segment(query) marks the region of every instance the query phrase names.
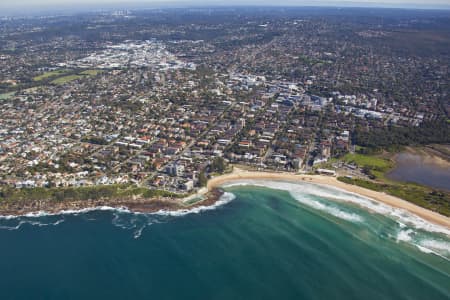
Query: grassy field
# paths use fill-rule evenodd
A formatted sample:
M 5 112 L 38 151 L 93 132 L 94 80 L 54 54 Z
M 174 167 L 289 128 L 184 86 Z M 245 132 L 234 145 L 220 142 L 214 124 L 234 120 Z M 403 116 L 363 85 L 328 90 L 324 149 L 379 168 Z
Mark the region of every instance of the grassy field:
M 47 72 L 38 76 L 34 77 L 33 80 L 37 82 L 42 81 L 48 79 L 52 79 L 51 84 L 61 85 L 87 76 L 95 76 L 103 71 L 99 70 L 93 69 L 90 69 L 81 72 L 77 74 L 72 70 L 58 70 Z
M 90 70 L 86 70 L 80 73 L 80 75 L 96 76 L 97 75 L 100 73 L 102 73 L 102 71 L 101 70 L 91 69 Z
M 356 154 L 358 153 L 352 154 L 349 153 L 344 156 L 343 160 L 348 163 L 353 163 L 359 166 L 360 167 L 367 167 L 371 169 L 376 170 L 383 172 L 383 171 L 387 171 L 392 168 L 394 164 L 391 160 L 372 155 Z
M 15 92 L 12 92 L 8 93 L 0 94 L 0 100 L 6 100 L 8 99 L 15 94 Z
M 383 175 L 392 169 L 395 165 L 393 161 L 389 158 L 382 157 L 381 155 L 370 155 L 355 153 L 349 153 L 344 156 L 340 158 L 333 158 L 326 162 L 320 165 L 321 168 L 325 168 L 332 169 L 334 164 L 340 162 L 344 162 L 348 164 L 355 164 L 360 168 L 364 168 L 368 170 L 370 174 L 378 178 L 388 179 Z
M 41 81 L 49 78 L 52 77 L 60 76 L 65 74 L 70 71 L 68 70 L 57 70 L 53 71 L 47 72 L 33 78 L 34 81 Z
M 84 75 L 70 75 L 66 76 L 60 77 L 50 82 L 53 84 L 60 85 L 76 80 L 84 77 Z
M 390 159 L 394 153 L 387 153 L 389 154 L 377 155 L 351 154 L 345 155 L 341 160 L 347 163 L 353 163 L 357 165 L 361 168 L 365 168 L 368 174 L 373 176 L 373 180 L 369 180 L 358 178 L 339 177 L 338 180 L 351 184 L 357 185 L 369 189 L 386 193 L 403 199 L 425 208 L 435 211 L 450 217 L 450 193 L 443 191 L 439 191 L 429 187 L 413 183 L 397 182 L 386 177 L 386 174 L 395 167 L 394 161 Z

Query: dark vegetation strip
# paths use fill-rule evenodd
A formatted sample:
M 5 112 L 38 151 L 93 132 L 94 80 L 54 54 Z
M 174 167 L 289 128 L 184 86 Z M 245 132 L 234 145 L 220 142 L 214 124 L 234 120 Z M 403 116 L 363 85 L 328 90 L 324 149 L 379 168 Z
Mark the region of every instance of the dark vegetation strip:
M 338 180 L 350 184 L 359 186 L 368 189 L 389 194 L 413 203 L 417 205 L 437 212 L 446 216 L 450 216 L 450 197 L 449 193 L 432 189 L 424 186 L 412 183 L 381 183 L 362 179 L 343 177 L 338 177 Z
M 185 196 L 167 191 L 150 189 L 128 184 L 121 184 L 117 185 L 104 185 L 83 187 L 45 188 L 25 188 L 21 189 L 9 188 L 4 188 L 0 189 L 0 202 L 30 201 L 47 200 L 60 202 L 61 201 L 78 201 L 89 200 L 112 199 L 124 199 L 135 196 L 139 196 L 145 198 L 167 197 L 176 198 L 181 198 Z

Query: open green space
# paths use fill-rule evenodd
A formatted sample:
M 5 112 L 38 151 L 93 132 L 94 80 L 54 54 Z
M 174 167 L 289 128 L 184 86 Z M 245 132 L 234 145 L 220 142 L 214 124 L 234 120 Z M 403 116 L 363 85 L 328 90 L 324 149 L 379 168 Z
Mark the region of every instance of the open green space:
M 10 93 L 6 93 L 0 94 L 0 100 L 6 100 L 13 96 L 16 93 L 14 92 L 8 92 Z
M 69 75 L 61 77 L 60 77 L 50 82 L 53 84 L 60 85 L 76 80 L 84 77 L 84 75 Z
M 340 177 L 337 180 L 347 183 L 373 190 L 386 193 L 408 201 L 420 206 L 437 212 L 446 216 L 450 216 L 450 194 L 442 191 L 438 191 L 424 186 L 412 183 L 387 182 L 371 181 L 356 178 Z
M 46 72 L 40 75 L 33 78 L 34 81 L 41 81 L 49 78 L 52 77 L 60 76 L 65 74 L 70 71 L 68 70 L 54 70 L 56 71 L 52 71 Z
M 80 75 L 96 76 L 97 75 L 103 72 L 101 70 L 93 69 L 88 69 L 90 70 L 86 70 L 80 73 Z
M 383 158 L 373 155 L 367 155 L 355 153 L 354 154 L 348 153 L 343 158 L 344 161 L 348 163 L 353 163 L 361 167 L 367 167 L 374 170 L 382 171 L 386 171 L 390 169 L 394 166 L 394 164 L 391 160 Z
M 33 78 L 34 82 L 43 81 L 49 79 L 51 84 L 61 85 L 87 76 L 95 76 L 103 71 L 101 70 L 90 69 L 79 72 L 81 73 L 77 73 L 73 70 L 60 70 L 50 71 L 42 74 Z
M 360 168 L 364 169 L 367 174 L 374 176 L 374 178 L 384 179 L 388 180 L 384 175 L 388 172 L 394 168 L 395 164 L 391 159 L 384 157 L 380 155 L 372 154 L 348 153 L 340 158 L 332 158 L 327 162 L 320 164 L 320 167 L 325 168 L 333 168 L 333 164 L 339 162 L 344 162 L 348 164 L 355 164 Z
M 333 160 L 335 162 L 339 160 L 350 164 L 354 164 L 363 169 L 364 171 L 372 180 L 363 179 L 361 178 L 339 177 L 338 180 L 346 183 L 389 194 L 413 203 L 420 206 L 437 212 L 450 217 L 450 193 L 444 191 L 440 191 L 420 184 L 399 182 L 387 178 L 386 174 L 395 167 L 394 161 L 390 159 L 392 153 L 385 155 L 360 154 L 358 153 L 353 154 L 349 153 L 339 159 Z
M 387 158 L 381 157 L 378 155 L 370 155 L 354 153 L 348 153 L 341 159 L 347 163 L 354 164 L 358 165 L 358 167 L 363 168 L 367 174 L 372 176 L 378 179 L 389 180 L 385 176 L 386 173 L 392 169 L 395 165 L 393 161 Z

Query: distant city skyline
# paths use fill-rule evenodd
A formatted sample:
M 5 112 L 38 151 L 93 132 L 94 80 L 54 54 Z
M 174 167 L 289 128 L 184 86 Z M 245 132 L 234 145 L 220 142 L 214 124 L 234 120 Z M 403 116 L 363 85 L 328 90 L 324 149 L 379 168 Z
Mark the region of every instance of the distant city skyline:
M 358 7 L 364 6 L 373 7 L 417 8 L 437 8 L 450 9 L 450 0 L 433 0 L 425 2 L 422 0 L 357 0 L 353 1 L 331 0 L 283 0 L 275 2 L 264 0 L 253 0 L 235 1 L 213 0 L 209 1 L 201 0 L 134 0 L 130 1 L 118 0 L 69 0 L 65 1 L 57 0 L 17 0 L 13 2 L 0 3 L 0 15 L 4 12 L 21 10 L 26 14 L 28 10 L 69 9 L 79 10 L 85 8 L 119 8 L 156 7 L 177 7 L 200 6 L 243 6 L 247 5 L 252 6 L 344 6 L 349 7 L 353 6 Z M 26 7 L 27 11 L 23 11 Z

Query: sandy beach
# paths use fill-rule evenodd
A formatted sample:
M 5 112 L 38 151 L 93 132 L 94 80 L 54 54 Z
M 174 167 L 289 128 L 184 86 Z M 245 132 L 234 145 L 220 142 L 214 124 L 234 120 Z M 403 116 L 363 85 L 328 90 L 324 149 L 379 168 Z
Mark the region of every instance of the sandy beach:
M 404 200 L 387 194 L 366 189 L 358 186 L 347 184 L 338 180 L 334 177 L 319 175 L 308 175 L 288 173 L 260 172 L 243 170 L 235 167 L 232 173 L 219 176 L 212 178 L 208 181 L 207 188 L 209 190 L 219 187 L 231 181 L 262 179 L 260 180 L 281 180 L 295 182 L 303 182 L 326 185 L 338 188 L 346 191 L 364 196 L 383 203 L 393 207 L 403 209 L 420 217 L 432 223 L 450 228 L 450 218 L 426 209 Z

